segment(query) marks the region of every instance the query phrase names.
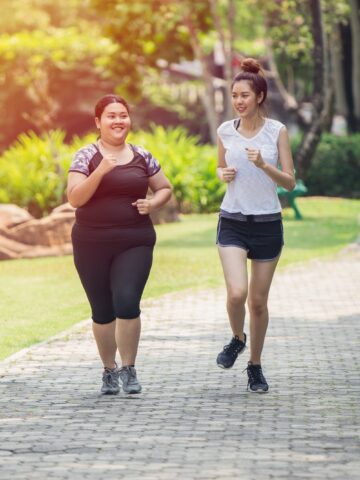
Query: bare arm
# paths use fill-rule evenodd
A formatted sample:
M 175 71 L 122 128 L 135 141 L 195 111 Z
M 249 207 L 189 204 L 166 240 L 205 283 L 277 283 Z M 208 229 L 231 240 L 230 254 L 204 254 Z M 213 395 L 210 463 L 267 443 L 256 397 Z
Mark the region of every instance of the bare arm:
M 262 159 L 261 154 L 258 150 L 250 148 L 247 149 L 249 160 L 253 162 L 257 167 L 261 169 L 273 180 L 279 185 L 291 192 L 296 186 L 293 161 L 288 134 L 286 128 L 283 127 L 280 131 L 278 140 L 279 158 L 282 170 L 280 170 L 276 167 L 267 163 Z
M 104 175 L 113 169 L 117 164 L 116 159 L 113 155 L 109 155 L 103 158 L 100 164 L 88 177 L 84 174 L 77 172 L 70 172 L 68 176 L 67 197 L 70 204 L 75 208 L 80 207 L 89 201 L 97 189 Z
M 149 186 L 152 191 L 155 195 L 150 199 L 139 199 L 135 202 L 132 205 L 138 208 L 139 213 L 145 215 L 158 208 L 159 208 L 167 202 L 168 202 L 171 196 L 172 191 L 172 187 L 169 181 L 162 170 L 156 173 L 156 174 L 149 178 Z

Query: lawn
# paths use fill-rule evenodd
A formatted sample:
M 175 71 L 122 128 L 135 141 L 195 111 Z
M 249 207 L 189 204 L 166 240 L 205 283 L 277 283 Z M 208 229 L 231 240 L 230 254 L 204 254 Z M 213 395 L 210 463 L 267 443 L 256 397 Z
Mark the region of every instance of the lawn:
M 0 344 L 0 359 L 53 335 L 88 317 L 89 311 L 86 299 L 74 268 L 71 256 L 0 262 L 1 333 Z M 157 226 L 157 244 L 152 272 L 143 298 L 155 297 L 170 292 L 190 288 L 213 287 L 224 284 L 215 244 L 215 234 L 217 222 L 217 214 L 183 216 L 178 223 Z M 321 198 L 302 198 L 297 201 L 305 220 L 299 221 L 293 220 L 293 211 L 284 209 L 285 246 L 280 263 L 280 268 L 299 262 L 332 255 L 357 238 L 359 233 L 358 218 L 360 211 L 360 201 L 356 200 Z

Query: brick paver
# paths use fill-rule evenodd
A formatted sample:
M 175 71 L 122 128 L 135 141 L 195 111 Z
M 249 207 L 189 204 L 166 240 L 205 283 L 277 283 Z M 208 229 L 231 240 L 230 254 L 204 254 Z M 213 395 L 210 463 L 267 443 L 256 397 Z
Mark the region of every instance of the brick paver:
M 84 322 L 70 332 L 21 353 L 0 364 L 0 480 L 87 479 L 207 480 L 212 479 L 360 479 L 359 347 L 360 317 L 360 249 L 354 247 L 328 261 L 316 261 L 277 272 L 270 299 L 271 317 L 263 363 L 271 390 L 266 396 L 246 393 L 246 352 L 231 371 L 219 370 L 215 364 L 216 355 L 229 338 L 224 302 L 224 289 L 171 294 L 145 303 L 143 309 L 143 332 L 137 367 L 144 392 L 138 396 L 103 397 L 99 395 L 101 368 L 90 331 L 90 322 Z

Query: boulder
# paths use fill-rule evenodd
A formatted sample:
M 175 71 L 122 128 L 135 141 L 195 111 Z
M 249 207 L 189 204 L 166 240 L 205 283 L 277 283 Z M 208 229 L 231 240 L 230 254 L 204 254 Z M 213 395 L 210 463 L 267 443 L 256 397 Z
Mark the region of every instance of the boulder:
M 10 229 L 11 236 L 19 242 L 31 245 L 51 246 L 60 245 L 71 242 L 71 231 L 75 218 L 74 212 L 64 212 L 62 213 L 53 213 L 48 216 L 38 220 L 34 219 Z
M 25 209 L 21 208 L 14 204 L 0 204 L 0 228 L 10 228 L 33 219 L 34 217 Z
M 22 258 L 31 258 L 43 256 L 55 256 L 72 254 L 71 233 L 72 227 L 75 220 L 75 210 L 68 202 L 54 209 L 49 216 L 39 219 L 35 219 L 26 211 L 14 205 L 0 205 L 0 260 Z M 165 206 L 150 215 L 154 224 L 158 224 L 177 221 L 179 220 L 176 199 L 173 197 Z
M 29 248 L 22 254 L 22 258 L 33 258 L 49 256 L 60 256 L 72 254 L 73 251 L 71 243 L 66 243 L 62 245 L 55 245 L 46 247 L 44 246 L 34 246 Z
M 76 209 L 75 208 L 71 206 L 69 202 L 67 202 L 57 207 L 52 210 L 51 214 L 58 213 L 68 213 L 72 212 L 74 213 Z

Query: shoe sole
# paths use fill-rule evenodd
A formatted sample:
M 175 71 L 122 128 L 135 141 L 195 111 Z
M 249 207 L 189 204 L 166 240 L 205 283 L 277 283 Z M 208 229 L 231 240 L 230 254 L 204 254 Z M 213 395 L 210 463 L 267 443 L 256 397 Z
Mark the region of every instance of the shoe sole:
M 133 390 L 127 391 L 124 389 L 123 388 L 124 392 L 124 393 L 129 394 L 137 394 L 141 393 L 141 389 L 139 390 Z
M 101 394 L 104 395 L 116 395 L 121 391 L 119 390 L 117 391 L 101 391 Z
M 255 390 L 247 389 L 248 392 L 255 393 L 264 394 L 269 393 L 269 390 L 260 390 L 262 389 Z
M 222 369 L 224 370 L 228 370 L 232 368 L 235 364 L 236 361 L 239 356 L 243 354 L 247 347 L 245 346 L 243 349 L 238 355 L 236 359 L 233 364 L 234 365 L 232 365 L 228 367 L 224 366 L 223 364 L 217 363 L 217 366 Z

